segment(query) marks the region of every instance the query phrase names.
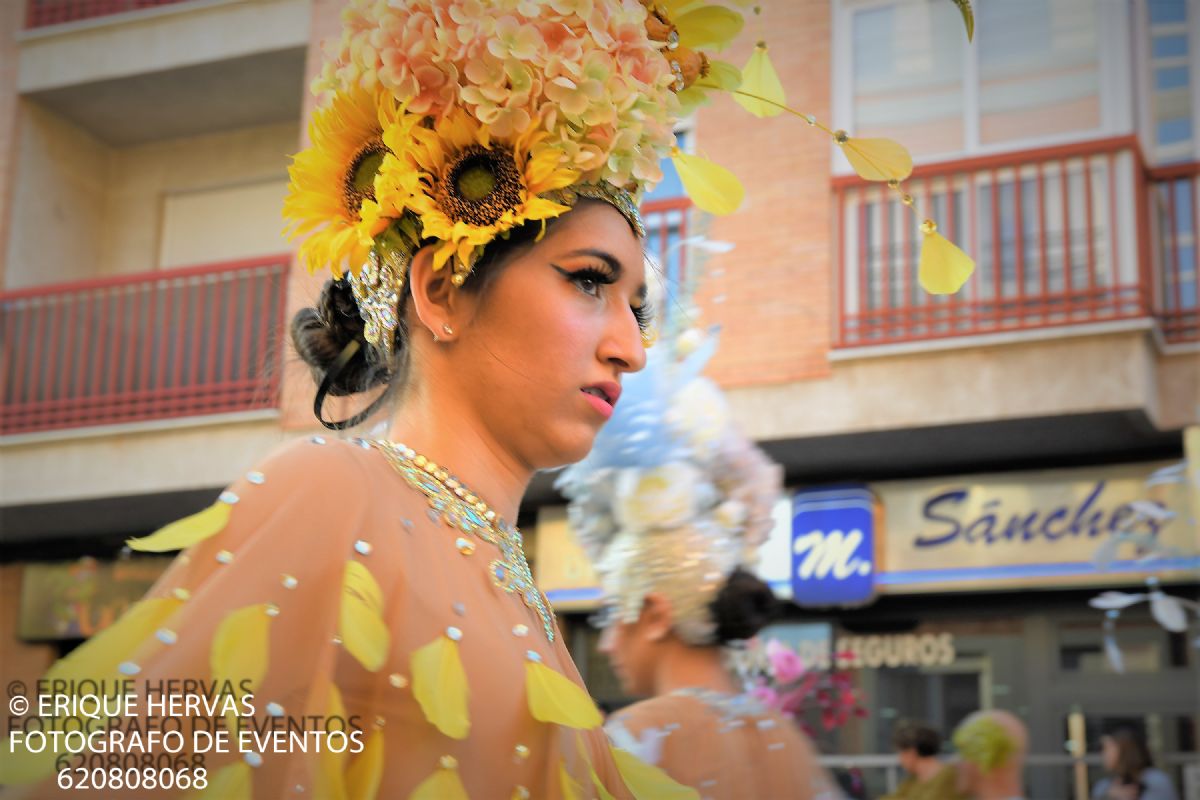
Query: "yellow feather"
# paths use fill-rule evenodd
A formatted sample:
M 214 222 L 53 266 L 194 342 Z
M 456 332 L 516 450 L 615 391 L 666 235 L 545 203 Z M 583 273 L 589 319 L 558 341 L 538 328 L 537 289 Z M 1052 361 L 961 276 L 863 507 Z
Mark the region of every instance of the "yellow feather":
M 963 251 L 940 234 L 935 232 L 925 235 L 921 250 L 919 262 L 919 283 L 926 292 L 934 295 L 953 294 L 961 288 L 972 274 L 975 266 L 974 261 Z
M 197 794 L 191 796 L 198 800 L 252 800 L 252 779 L 251 768 L 248 764 L 240 762 L 224 767 L 209 779 L 208 786 Z
M 744 197 L 744 189 L 735 175 L 728 170 L 706 159 L 676 150 L 671 157 L 687 193 L 697 207 L 715 215 L 724 215 L 732 213 L 739 208 Z
M 244 681 L 250 691 L 254 691 L 266 675 L 269 658 L 269 626 L 271 618 L 266 614 L 266 604 L 254 604 L 229 613 L 220 623 L 213 637 L 210 653 L 210 664 L 213 680 L 219 683 L 229 681 L 239 692 Z
M 466 675 L 460 657 L 457 643 L 445 636 L 439 636 L 435 640 L 415 651 L 411 657 L 411 681 L 412 691 L 427 720 L 444 734 L 455 739 L 462 739 L 467 736 L 470 726 L 468 707 L 469 692 Z
M 360 562 L 348 561 L 344 573 L 342 600 L 339 615 L 339 633 L 346 649 L 353 656 L 370 672 L 376 672 L 383 666 L 390 648 L 390 633 L 381 615 L 383 604 L 381 589 L 369 570 Z
M 526 690 L 531 714 L 538 721 L 557 724 L 578 729 L 592 729 L 604 723 L 602 716 L 585 690 L 569 679 L 540 662 L 526 661 Z
M 750 113 L 760 118 L 775 116 L 781 113 L 786 103 L 786 97 L 781 81 L 769 58 L 766 45 L 760 42 L 754 49 L 741 73 L 740 90 L 757 97 L 750 97 L 740 94 L 734 94 L 734 100 Z
M 741 31 L 744 25 L 744 20 L 741 14 L 733 10 L 716 5 L 709 5 L 686 12 L 673 19 L 678 32 L 680 45 L 695 50 L 711 49 L 720 50 L 729 44 Z
M 662 770 L 646 763 L 624 750 L 613 748 L 612 753 L 619 772 L 627 787 L 637 800 L 699 800 L 700 795 L 696 790 L 678 783 Z
M 316 785 L 312 796 L 332 800 L 347 800 L 347 791 L 344 770 L 346 755 L 344 751 L 339 753 L 326 748 L 318 758 L 315 775 Z M 346 719 L 346 713 L 338 687 L 331 682 L 329 686 L 326 707 L 316 714 L 327 719 Z
M 349 800 L 375 800 L 381 782 L 385 752 L 383 729 L 377 729 L 368 738 L 361 753 L 353 761 L 347 773 L 347 793 Z
M 456 769 L 439 768 L 428 778 L 418 786 L 409 797 L 409 800 L 469 800 L 468 796 Z
M 583 796 L 583 789 L 572 777 L 568 772 L 565 761 L 560 760 L 559 767 L 559 776 L 560 784 L 563 800 L 582 800 Z
M 969 0 L 952 0 L 959 9 L 962 17 L 969 41 L 973 41 L 974 23 L 974 14 Z
M 224 529 L 228 523 L 232 507 L 227 503 L 218 501 L 202 511 L 164 526 L 146 537 L 126 540 L 126 544 L 133 550 L 148 552 L 162 552 L 180 550 L 211 537 Z
M 874 138 L 866 139 L 850 138 L 842 146 L 843 151 L 856 173 L 865 180 L 874 181 L 904 180 L 911 174 L 913 166 L 912 158 L 906 148 L 893 140 L 882 138 Z
M 576 730 L 575 737 L 575 741 L 576 749 L 579 754 L 588 768 L 591 780 L 596 792 L 597 800 L 615 800 L 596 773 L 588 751 L 587 746 L 581 733 Z

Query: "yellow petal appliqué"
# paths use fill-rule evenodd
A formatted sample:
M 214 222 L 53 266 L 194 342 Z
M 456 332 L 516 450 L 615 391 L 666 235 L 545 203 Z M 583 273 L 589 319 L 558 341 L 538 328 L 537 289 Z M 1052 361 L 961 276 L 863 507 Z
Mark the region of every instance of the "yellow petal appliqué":
M 571 680 L 538 661 L 526 661 L 526 690 L 531 714 L 538 721 L 557 724 L 578 729 L 590 729 L 600 726 L 603 722 L 602 716 L 587 692 Z
M 679 45 L 695 50 L 715 49 L 719 51 L 728 45 L 741 31 L 744 25 L 744 19 L 740 13 L 718 5 L 708 5 L 682 14 L 673 20 L 679 35 Z
M 428 778 L 415 788 L 408 800 L 469 800 L 467 793 L 456 768 L 447 768 L 443 766 L 439 768 Z
M 385 754 L 384 731 L 378 728 L 368 737 L 363 749 L 351 764 L 346 776 L 347 795 L 350 800 L 375 800 L 381 781 Z
M 565 761 L 560 760 L 559 767 L 559 779 L 562 795 L 564 800 L 583 800 L 583 790 L 579 783 L 574 780 L 567 769 Z
M 252 692 L 257 689 L 267 672 L 269 661 L 269 628 L 271 617 L 266 614 L 267 604 L 256 604 L 241 608 L 228 614 L 221 622 L 214 633 L 210 653 L 210 664 L 213 679 L 219 684 L 227 681 L 239 691 L 245 686 Z
M 975 263 L 965 252 L 937 232 L 925 233 L 920 255 L 918 279 L 921 286 L 928 293 L 938 295 L 955 293 L 964 285 L 974 271 Z
M 617 748 L 612 748 L 612 753 L 619 772 L 627 787 L 637 800 L 699 800 L 700 796 L 696 790 L 678 783 L 664 771 L 654 766 L 647 764 L 628 752 Z
M 447 736 L 456 739 L 467 738 L 470 726 L 468 703 L 469 691 L 465 672 L 460 658 L 458 643 L 445 636 L 440 637 L 412 653 L 411 660 L 411 681 L 412 691 L 427 720 Z
M 705 83 L 710 83 L 725 91 L 733 91 L 740 87 L 742 80 L 742 71 L 732 64 L 718 60 L 710 60 L 708 74 L 705 79 Z
M 366 566 L 356 561 L 348 561 L 345 569 L 339 619 L 339 632 L 345 648 L 367 671 L 376 672 L 383 666 L 390 648 L 390 633 L 382 617 L 382 592 L 377 582 Z
M 841 145 L 844 153 L 857 174 L 865 180 L 876 181 L 905 180 L 912 173 L 913 161 L 907 149 L 893 140 L 884 138 L 871 138 L 865 139 L 849 138 Z
M 732 213 L 739 208 L 744 197 L 744 188 L 735 175 L 728 170 L 706 159 L 676 150 L 671 157 L 687 193 L 697 207 L 715 215 L 724 215 Z
M 786 96 L 780 79 L 770 60 L 765 43 L 759 43 L 754 49 L 741 74 L 741 81 L 739 89 L 757 97 L 751 97 L 741 94 L 733 94 L 734 100 L 750 113 L 760 118 L 775 116 L 783 112 L 786 101 Z
M 131 549 L 146 552 L 165 552 L 183 549 L 217 534 L 227 526 L 232 506 L 220 501 L 197 513 L 169 524 L 145 537 L 127 540 L 126 543 Z

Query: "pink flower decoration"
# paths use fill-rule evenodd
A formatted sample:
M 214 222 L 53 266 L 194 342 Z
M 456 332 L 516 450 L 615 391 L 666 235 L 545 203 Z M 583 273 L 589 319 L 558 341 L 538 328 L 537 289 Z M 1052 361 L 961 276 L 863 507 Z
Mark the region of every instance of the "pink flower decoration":
M 786 684 L 799 679 L 805 672 L 803 661 L 795 651 L 775 639 L 771 639 L 766 646 L 766 652 L 776 681 Z

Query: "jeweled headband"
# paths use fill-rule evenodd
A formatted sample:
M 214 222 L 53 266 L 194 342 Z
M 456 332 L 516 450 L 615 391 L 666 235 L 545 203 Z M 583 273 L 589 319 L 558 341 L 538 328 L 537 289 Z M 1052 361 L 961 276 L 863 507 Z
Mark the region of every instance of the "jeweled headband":
M 674 125 L 719 90 L 727 92 L 757 117 L 791 112 L 761 41 L 742 70 L 710 57 L 740 35 L 745 21 L 738 10 L 702 0 L 351 0 L 344 10 L 341 39 L 327 44 L 328 58 L 313 88 L 323 99 L 310 124 L 310 146 L 295 156 L 284 211 L 291 235 L 305 237 L 299 255 L 310 271 L 329 269 L 336 278 L 349 273 L 370 342 L 390 354 L 409 262 L 418 245 L 434 242 L 433 268 L 450 267 L 456 286 L 466 280 L 487 244 L 526 223 L 542 222 L 567 212 L 580 196 L 605 200 L 620 210 L 639 233 L 638 198 L 662 178 L 660 162 L 670 156 L 688 194 L 699 209 L 720 215 L 737 209 L 744 191 L 730 171 L 677 147 Z M 885 139 L 856 139 L 801 115 L 834 138 L 862 178 L 886 182 L 900 194 L 913 162 L 902 146 Z M 920 274 L 922 285 L 934 292 L 955 291 L 971 270 L 970 258 L 937 234 L 932 221 L 925 221 Z

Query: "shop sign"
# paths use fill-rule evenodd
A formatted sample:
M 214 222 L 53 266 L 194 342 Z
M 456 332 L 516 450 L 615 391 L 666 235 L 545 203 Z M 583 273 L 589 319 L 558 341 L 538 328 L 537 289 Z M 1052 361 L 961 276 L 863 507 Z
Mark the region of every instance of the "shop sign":
M 170 557 L 140 556 L 116 561 L 102 561 L 88 557 L 69 562 L 26 564 L 23 569 L 17 636 L 23 640 L 86 639 L 111 624 L 132 605 L 142 598 L 172 562 Z
M 799 491 L 793 496 L 790 555 L 792 600 L 801 606 L 850 606 L 868 603 L 875 595 L 875 500 L 869 489 L 861 485 Z
M 1183 483 L 1161 486 L 1151 495 L 1145 486 L 1148 476 L 1171 462 L 875 484 L 887 519 L 876 579 L 881 592 L 943 591 L 1066 585 L 1081 586 L 1137 582 L 1154 573 L 1164 580 L 1195 579 L 1200 569 L 1200 546 L 1196 522 Z M 1137 502 L 1160 510 L 1144 522 L 1155 546 L 1148 548 L 1127 544 L 1112 549 L 1111 558 L 1099 556 L 1100 548 L 1134 516 Z

